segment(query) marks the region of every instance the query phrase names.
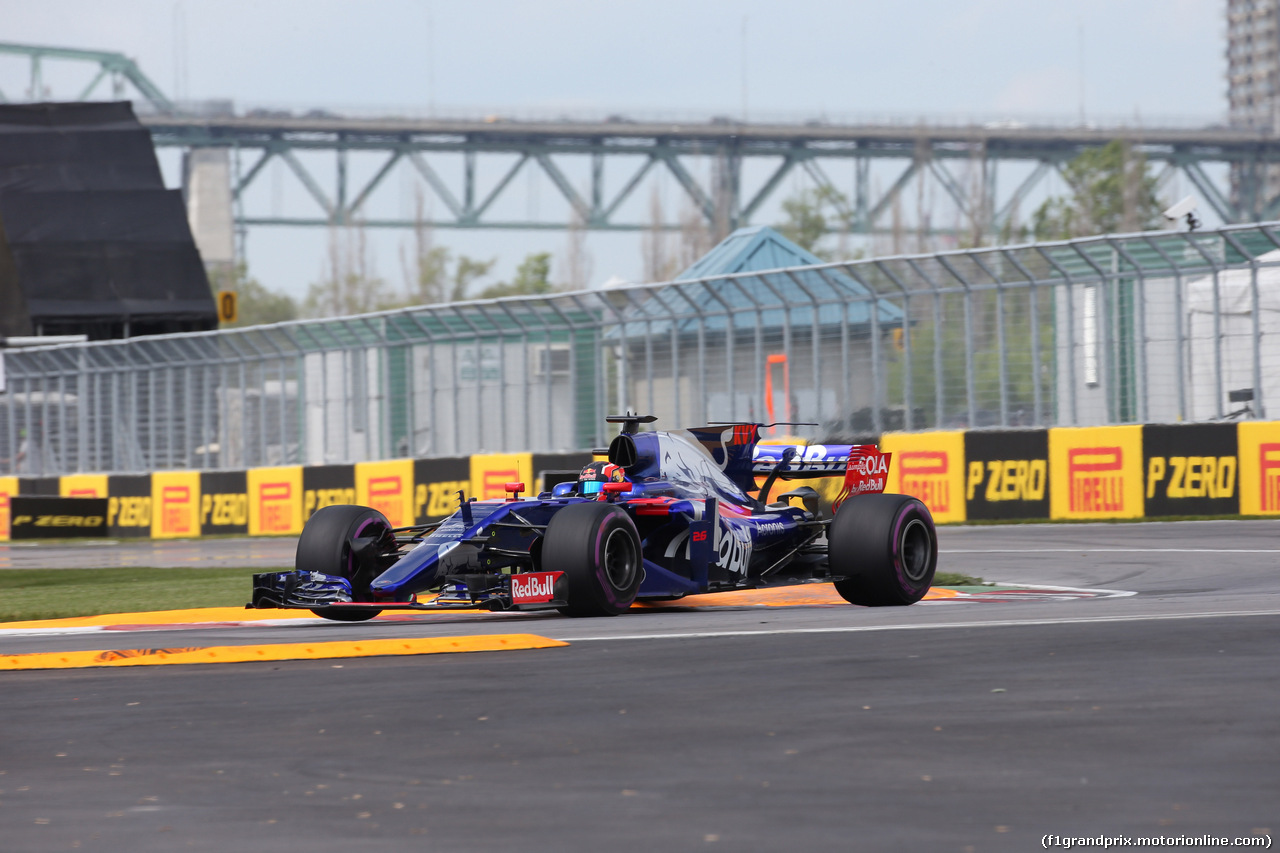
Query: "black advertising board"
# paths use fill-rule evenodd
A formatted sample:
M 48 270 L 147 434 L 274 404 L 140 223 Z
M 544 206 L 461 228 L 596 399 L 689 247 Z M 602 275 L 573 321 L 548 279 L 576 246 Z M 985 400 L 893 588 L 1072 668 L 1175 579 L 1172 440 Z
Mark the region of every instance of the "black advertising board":
M 471 474 L 470 457 L 453 457 L 449 458 L 414 460 L 414 481 L 415 485 L 414 504 L 415 523 L 427 523 L 450 515 L 458 508 L 457 493 L 461 489 L 470 497 L 470 478 Z
M 200 476 L 201 499 L 200 514 L 201 534 L 205 536 L 233 534 L 245 536 L 248 532 L 248 514 L 247 477 L 244 471 L 230 472 L 202 472 Z
M 1147 425 L 1143 427 L 1143 460 L 1145 515 L 1154 517 L 1176 515 L 1233 515 L 1239 513 L 1239 484 L 1237 428 L 1235 424 L 1183 424 L 1179 425 Z
M 151 476 L 144 475 L 113 475 L 108 477 L 108 496 L 107 525 L 111 536 L 118 537 L 147 537 L 151 536 L 152 505 Z
M 77 498 L 18 496 L 10 498 L 11 525 L 10 530 L 11 539 L 88 538 L 105 536 L 107 531 L 108 498 Z
M 578 473 L 594 459 L 588 450 L 574 453 L 546 454 L 533 454 L 534 482 L 528 484 L 530 491 L 538 489 L 548 491 L 557 483 L 572 480 L 576 482 Z
M 326 506 L 356 503 L 355 480 L 354 465 L 326 465 L 324 466 L 304 467 L 302 471 L 303 493 L 303 523 L 317 510 Z
M 19 479 L 19 494 L 36 497 L 60 497 L 60 477 L 54 476 L 52 477 L 23 477 Z
M 966 514 L 968 519 L 1046 518 L 1050 517 L 1048 449 L 1048 430 L 1029 430 L 970 431 L 965 433 L 965 480 Z

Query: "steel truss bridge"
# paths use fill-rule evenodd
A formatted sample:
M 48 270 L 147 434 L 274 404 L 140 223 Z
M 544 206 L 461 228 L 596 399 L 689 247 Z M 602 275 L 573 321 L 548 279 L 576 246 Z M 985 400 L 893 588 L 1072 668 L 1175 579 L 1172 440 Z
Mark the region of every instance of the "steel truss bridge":
M 317 110 L 301 118 L 290 114 L 199 116 L 176 106 L 122 54 L 0 43 L 0 52 L 31 57 L 33 92 L 40 92 L 42 59 L 98 63 L 98 74 L 79 97 L 87 98 L 102 79 L 112 77 L 116 98 L 129 85 L 140 95 L 139 115 L 160 148 L 225 148 L 249 159 L 232 181 L 238 225 L 413 227 L 645 231 L 656 224 L 624 216 L 624 207 L 650 174 L 669 174 L 714 235 L 748 224 L 789 176 L 801 171 L 835 203 L 838 226 L 860 234 L 888 232 L 886 220 L 912 187 L 931 180 L 954 204 L 964 219 L 986 233 L 1002 232 L 1040 184 L 1083 151 L 1121 138 L 1158 167 L 1158 186 L 1183 174 L 1209 209 L 1225 224 L 1280 217 L 1280 195 L 1268 193 L 1267 167 L 1280 162 L 1280 137 L 1262 131 L 1217 127 L 1197 129 L 1113 127 L 1073 127 L 777 124 L 604 121 L 528 121 L 338 117 Z M 244 196 L 274 160 L 293 172 L 315 204 L 315 214 L 304 216 L 265 215 L 244 209 Z M 569 218 L 559 221 L 497 217 L 493 209 L 524 169 L 540 172 L 568 203 Z M 399 164 L 408 163 L 438 200 L 429 219 L 366 215 L 366 204 Z M 353 153 L 381 158 L 371 176 L 352 180 L 348 164 Z M 826 168 L 841 160 L 854 165 L 852 193 L 837 185 Z M 305 152 L 332 155 L 332 168 L 324 180 L 297 156 Z M 565 170 L 569 157 L 589 162 L 589 180 L 582 190 Z M 1021 171 L 1013 190 L 997 193 L 997 174 L 1016 164 Z M 440 155 L 462 155 L 461 175 L 441 173 Z M 890 171 L 887 188 L 877 192 L 870 177 L 873 164 Z M 689 164 L 697 158 L 711 158 L 710 175 L 700 176 Z M 744 171 L 766 176 L 747 186 Z

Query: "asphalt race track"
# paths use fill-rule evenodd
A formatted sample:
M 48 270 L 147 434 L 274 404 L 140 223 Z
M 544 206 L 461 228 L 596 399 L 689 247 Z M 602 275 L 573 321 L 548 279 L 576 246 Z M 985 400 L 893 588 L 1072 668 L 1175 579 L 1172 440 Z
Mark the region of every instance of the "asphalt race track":
M 1276 836 L 1280 820 L 1280 521 L 943 528 L 941 567 L 994 581 L 1098 591 L 1076 595 L 1040 592 L 876 610 L 835 605 L 638 608 L 616 619 L 571 620 L 545 615 L 445 614 L 341 625 L 314 620 L 69 632 L 0 631 L 0 656 L 49 651 L 193 647 L 530 633 L 569 645 L 518 651 L 190 666 L 0 672 L 0 849 L 118 851 L 233 850 L 273 851 L 1024 850 L 1040 848 L 1042 836 Z M 136 543 L 98 550 L 98 559 L 185 566 L 206 559 L 288 565 L 288 542 Z M 88 549 L 0 547 L 0 566 L 94 564 Z

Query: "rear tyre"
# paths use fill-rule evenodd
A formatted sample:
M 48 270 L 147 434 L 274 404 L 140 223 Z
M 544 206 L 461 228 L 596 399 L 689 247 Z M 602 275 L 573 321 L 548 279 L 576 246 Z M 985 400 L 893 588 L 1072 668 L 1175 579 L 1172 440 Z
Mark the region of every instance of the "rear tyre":
M 590 502 L 569 505 L 555 514 L 548 525 L 542 546 L 541 563 L 543 571 L 563 571 L 568 582 L 567 604 L 557 609 L 570 616 L 614 616 L 626 611 L 634 601 L 643 577 L 641 544 L 634 522 L 622 509 L 606 503 Z
M 938 550 L 936 529 L 927 507 L 916 498 L 898 494 L 867 494 L 848 499 L 841 507 L 828 530 L 828 547 L 830 572 L 845 578 L 834 583 L 837 592 L 849 603 L 867 606 L 901 606 L 916 603 L 927 593 L 935 574 Z
M 317 510 L 308 520 L 300 537 L 294 567 L 299 571 L 314 571 L 343 577 L 350 581 L 354 601 L 371 601 L 370 584 L 379 572 L 377 559 L 359 559 L 354 550 L 357 540 L 376 539 L 375 554 L 395 547 L 391 524 L 381 512 L 371 508 L 352 505 L 334 505 Z M 378 615 L 379 610 L 333 610 L 314 608 L 312 613 L 332 621 L 354 622 L 365 621 Z

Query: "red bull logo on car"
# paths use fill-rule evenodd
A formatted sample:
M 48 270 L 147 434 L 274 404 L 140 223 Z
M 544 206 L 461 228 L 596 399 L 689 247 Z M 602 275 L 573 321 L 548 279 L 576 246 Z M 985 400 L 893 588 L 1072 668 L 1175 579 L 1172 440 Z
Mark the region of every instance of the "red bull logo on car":
M 562 576 L 562 571 L 519 574 L 511 575 L 511 590 L 513 603 L 530 603 L 552 601 L 554 597 L 554 589 L 556 580 Z

